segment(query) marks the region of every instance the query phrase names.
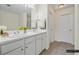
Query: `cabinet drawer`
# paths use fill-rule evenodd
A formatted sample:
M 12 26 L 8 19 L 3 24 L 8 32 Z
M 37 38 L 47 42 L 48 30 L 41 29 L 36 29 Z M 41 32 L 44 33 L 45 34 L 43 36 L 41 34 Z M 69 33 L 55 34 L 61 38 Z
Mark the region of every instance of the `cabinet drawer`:
M 24 55 L 24 49 L 25 48 L 22 47 L 18 48 L 15 50 L 11 52 L 10 52 L 7 54 L 5 55 Z
M 24 46 L 24 40 L 19 40 L 21 41 L 12 42 L 12 43 L 1 46 L 1 54 L 4 54 L 9 52 L 19 47 Z
M 27 44 L 36 39 L 34 38 L 36 37 L 29 37 L 31 38 L 26 38 L 25 40 L 25 44 Z

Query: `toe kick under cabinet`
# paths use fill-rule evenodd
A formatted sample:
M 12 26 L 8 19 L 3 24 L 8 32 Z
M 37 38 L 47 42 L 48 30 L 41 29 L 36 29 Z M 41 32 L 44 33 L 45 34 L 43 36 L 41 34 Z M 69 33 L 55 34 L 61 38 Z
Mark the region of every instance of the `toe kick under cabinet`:
M 47 33 L 41 33 L 36 35 L 35 35 L 21 39 L 13 42 L 8 43 L 4 45 L 1 45 L 0 48 L 0 54 L 3 55 L 39 55 L 42 51 L 43 50 L 47 47 L 45 45 L 47 44 L 45 43 L 47 38 L 45 37 L 47 37 L 46 34 Z

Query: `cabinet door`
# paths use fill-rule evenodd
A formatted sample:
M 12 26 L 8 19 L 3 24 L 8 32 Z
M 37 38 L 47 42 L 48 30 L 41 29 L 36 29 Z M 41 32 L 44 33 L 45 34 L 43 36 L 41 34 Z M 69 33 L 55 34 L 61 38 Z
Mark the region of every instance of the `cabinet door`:
M 41 45 L 41 41 L 42 39 L 40 35 L 38 35 L 36 41 L 36 54 L 40 54 L 42 50 L 41 47 L 42 49 Z
M 47 40 L 46 34 L 42 34 L 42 50 L 46 48 L 46 38 Z
M 30 43 L 26 44 L 25 49 L 25 55 L 35 55 L 35 40 L 31 41 Z
M 10 52 L 7 54 L 5 55 L 24 55 L 24 49 L 25 48 L 22 47 L 18 48 L 15 50 L 11 52 Z
M 45 48 L 45 44 L 46 44 L 44 37 L 42 40 L 42 50 L 46 49 Z

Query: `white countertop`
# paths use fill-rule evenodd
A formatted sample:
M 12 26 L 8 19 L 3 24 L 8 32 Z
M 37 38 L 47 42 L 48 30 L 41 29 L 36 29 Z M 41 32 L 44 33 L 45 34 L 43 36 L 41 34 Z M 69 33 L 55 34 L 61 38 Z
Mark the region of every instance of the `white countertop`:
M 35 31 L 31 31 L 21 34 L 17 34 L 13 36 L 7 37 L 0 37 L 0 45 L 1 45 L 11 42 L 18 40 L 21 40 L 23 38 L 30 37 L 34 35 L 40 34 L 46 32 L 46 30 L 39 30 Z

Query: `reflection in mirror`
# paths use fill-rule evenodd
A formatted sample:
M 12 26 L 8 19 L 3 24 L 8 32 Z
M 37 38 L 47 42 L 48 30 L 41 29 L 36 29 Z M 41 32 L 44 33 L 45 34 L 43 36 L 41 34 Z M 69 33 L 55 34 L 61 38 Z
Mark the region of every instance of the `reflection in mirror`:
M 17 30 L 21 30 L 26 31 L 28 29 L 46 29 L 46 25 L 47 13 L 47 5 L 41 4 L 36 5 L 32 4 L 0 4 L 0 27 L 5 27 L 6 29 L 6 31 L 13 31 L 11 32 L 16 31 L 18 34 Z M 3 32 L 1 28 L 0 31 L 1 34 Z
M 31 5 L 29 7 L 24 4 L 0 4 L 0 26 L 6 26 L 7 30 L 16 30 L 18 26 L 19 27 L 19 26 L 26 26 L 26 27 L 28 26 L 29 28 L 31 27 Z M 30 8 L 29 8 L 30 7 Z M 28 20 L 27 20 L 28 19 Z

